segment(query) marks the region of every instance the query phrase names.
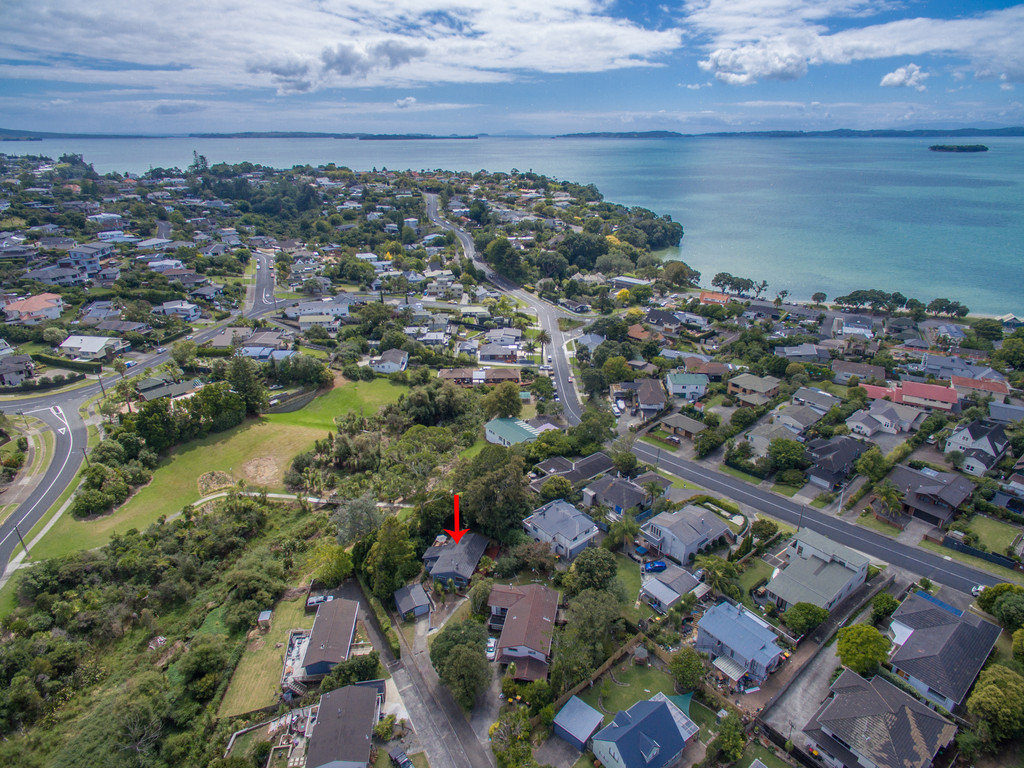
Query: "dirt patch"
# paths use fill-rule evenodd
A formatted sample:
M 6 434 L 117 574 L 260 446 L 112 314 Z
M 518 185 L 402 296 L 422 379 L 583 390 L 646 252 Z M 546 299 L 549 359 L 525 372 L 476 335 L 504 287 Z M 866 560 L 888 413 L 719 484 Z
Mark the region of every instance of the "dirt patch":
M 242 468 L 242 473 L 248 483 L 258 486 L 267 486 L 277 484 L 283 475 L 283 467 L 279 465 L 277 460 L 271 457 L 259 457 L 246 462 Z
M 186 647 L 183 641 L 178 640 L 156 661 L 156 665 L 163 669 L 178 652 Z
M 307 587 L 303 586 L 304 587 L 296 587 L 287 589 L 281 598 L 281 601 L 289 602 L 305 595 L 307 591 Z
M 248 647 L 248 651 L 253 652 L 257 651 L 263 648 L 265 644 L 265 639 L 262 637 L 257 637 L 249 643 Z
M 200 476 L 197 481 L 200 496 L 205 496 L 223 489 L 231 487 L 235 484 L 234 478 L 228 473 L 221 471 L 215 471 L 206 473 Z

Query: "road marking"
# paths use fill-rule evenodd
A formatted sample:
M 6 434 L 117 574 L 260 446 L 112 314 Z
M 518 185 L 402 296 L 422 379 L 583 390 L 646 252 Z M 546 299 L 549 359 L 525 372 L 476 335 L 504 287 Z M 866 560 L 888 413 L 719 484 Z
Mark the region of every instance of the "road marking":
M 58 429 L 59 434 L 63 436 L 66 432 L 66 428 L 64 427 L 62 427 Z

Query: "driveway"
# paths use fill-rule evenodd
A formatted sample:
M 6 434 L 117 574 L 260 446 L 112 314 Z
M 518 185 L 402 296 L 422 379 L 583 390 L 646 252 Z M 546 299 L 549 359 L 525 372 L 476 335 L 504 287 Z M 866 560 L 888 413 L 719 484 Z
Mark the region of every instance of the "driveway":
M 813 715 L 828 693 L 832 674 L 841 664 L 836 652 L 836 645 L 834 643 L 821 651 L 816 658 L 805 667 L 801 674 L 791 680 L 785 692 L 768 711 L 762 714 L 762 718 L 780 733 L 788 738 L 798 733 Z M 803 743 L 798 736 L 795 741 Z

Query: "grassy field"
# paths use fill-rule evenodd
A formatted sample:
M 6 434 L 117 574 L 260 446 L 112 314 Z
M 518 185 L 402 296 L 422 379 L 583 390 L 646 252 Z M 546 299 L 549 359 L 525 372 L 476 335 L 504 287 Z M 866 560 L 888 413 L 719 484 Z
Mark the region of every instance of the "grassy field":
M 894 538 L 900 533 L 899 529 L 875 518 L 873 514 L 868 513 L 860 515 L 857 520 L 857 524 L 881 534 L 889 537 Z
M 329 356 L 327 351 L 304 346 L 300 345 L 299 350 L 301 353 L 309 356 L 323 360 L 326 360 Z
M 743 755 L 736 764 L 736 768 L 748 768 L 753 763 L 755 759 L 759 759 L 768 768 L 791 768 L 791 764 L 780 758 L 773 752 L 756 743 L 749 743 L 744 751 Z
M 944 556 L 964 563 L 980 570 L 987 571 L 1008 582 L 1024 583 L 1024 575 L 1016 571 L 1003 567 L 982 559 L 944 547 L 939 544 L 922 539 L 918 546 Z
M 112 514 L 94 520 L 78 521 L 65 514 L 33 550 L 33 559 L 46 559 L 82 549 L 101 546 L 115 533 L 122 533 L 131 528 L 143 529 L 163 515 L 172 515 L 201 497 L 197 481 L 201 475 L 214 471 L 225 472 L 237 480 L 244 479 L 250 487 L 265 487 L 272 491 L 283 489 L 283 476 L 293 457 L 334 429 L 334 417 L 346 411 L 360 409 L 372 414 L 382 404 L 396 400 L 405 388 L 382 379 L 371 382 L 350 383 L 337 387 L 297 412 L 271 415 L 247 421 L 235 428 L 188 444 L 172 451 L 155 471 L 153 481 Z
M 690 482 L 672 475 L 665 471 L 661 470 L 657 470 L 657 473 L 670 480 L 672 483 L 671 487 L 675 488 L 696 490 L 700 490 L 700 487 Z
M 1002 553 L 1012 544 L 1017 535 L 1021 532 L 1021 528 L 990 518 L 979 515 L 975 515 L 972 519 L 969 526 L 970 530 L 978 535 L 980 543 L 984 545 L 990 552 Z
M 242 657 L 233 675 L 218 712 L 218 718 L 237 715 L 274 704 L 277 700 L 285 648 L 275 647 L 278 642 L 286 644 L 290 629 L 312 628 L 314 614 L 305 614 L 303 596 L 294 600 L 279 602 L 274 608 L 271 628 L 266 635 L 251 642 Z
M 727 465 L 724 463 L 717 468 L 720 472 L 727 474 L 736 478 L 752 484 L 757 485 L 762 482 L 761 478 L 754 476 L 743 471 Z
M 628 601 L 627 606 L 623 611 L 623 615 L 627 616 L 631 621 L 635 622 L 650 615 L 651 611 L 644 603 L 642 608 L 636 608 L 634 604 L 638 597 L 642 581 L 639 564 L 622 554 L 616 554 L 617 577 L 624 585 Z
M 7 582 L 0 591 L 0 619 L 4 618 L 14 610 L 17 606 L 17 590 L 21 575 L 21 571 L 16 571 L 11 576 Z
M 460 452 L 459 456 L 462 458 L 471 459 L 481 452 L 487 444 L 486 440 L 481 435 L 473 445 Z
M 780 483 L 775 483 L 772 487 L 772 491 L 791 498 L 800 490 L 800 487 L 791 486 Z
M 657 668 L 633 665 L 626 656 L 614 665 L 611 670 L 619 684 L 605 676 L 601 678 L 599 683 L 579 694 L 580 698 L 593 708 L 602 711 L 598 705 L 599 695 L 603 688 L 607 694 L 602 700 L 604 709 L 612 714 L 604 714 L 605 725 L 609 723 L 617 711 L 624 710 L 641 699 L 648 699 L 658 692 L 663 692 L 667 695 L 674 695 L 675 691 L 674 681 L 668 674 Z

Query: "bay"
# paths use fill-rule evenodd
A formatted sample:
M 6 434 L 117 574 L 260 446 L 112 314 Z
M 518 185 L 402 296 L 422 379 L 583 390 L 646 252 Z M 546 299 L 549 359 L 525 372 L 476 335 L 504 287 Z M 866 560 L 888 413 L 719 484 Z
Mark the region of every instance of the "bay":
M 799 138 L 707 137 L 659 140 L 516 138 L 485 137 L 475 140 L 371 141 L 320 139 L 221 139 L 165 138 L 114 140 L 65 139 L 0 144 L 3 153 L 57 155 L 78 152 L 100 172 L 144 172 L 152 167 L 188 167 L 196 150 L 212 163 L 248 161 L 277 168 L 334 163 L 355 169 L 533 171 L 566 180 L 595 184 L 609 201 L 645 207 L 682 222 L 686 233 L 681 246 L 662 256 L 682 259 L 702 272 L 705 286 L 719 270 L 769 283 L 768 296 L 784 289 L 795 299 L 807 299 L 819 289 L 831 298 L 861 287 L 897 291 L 926 301 L 939 296 L 961 301 L 978 314 L 1024 313 L 1024 138 L 982 139 L 991 151 L 977 154 L 933 153 L 926 148 L 937 139 L 883 138 Z

